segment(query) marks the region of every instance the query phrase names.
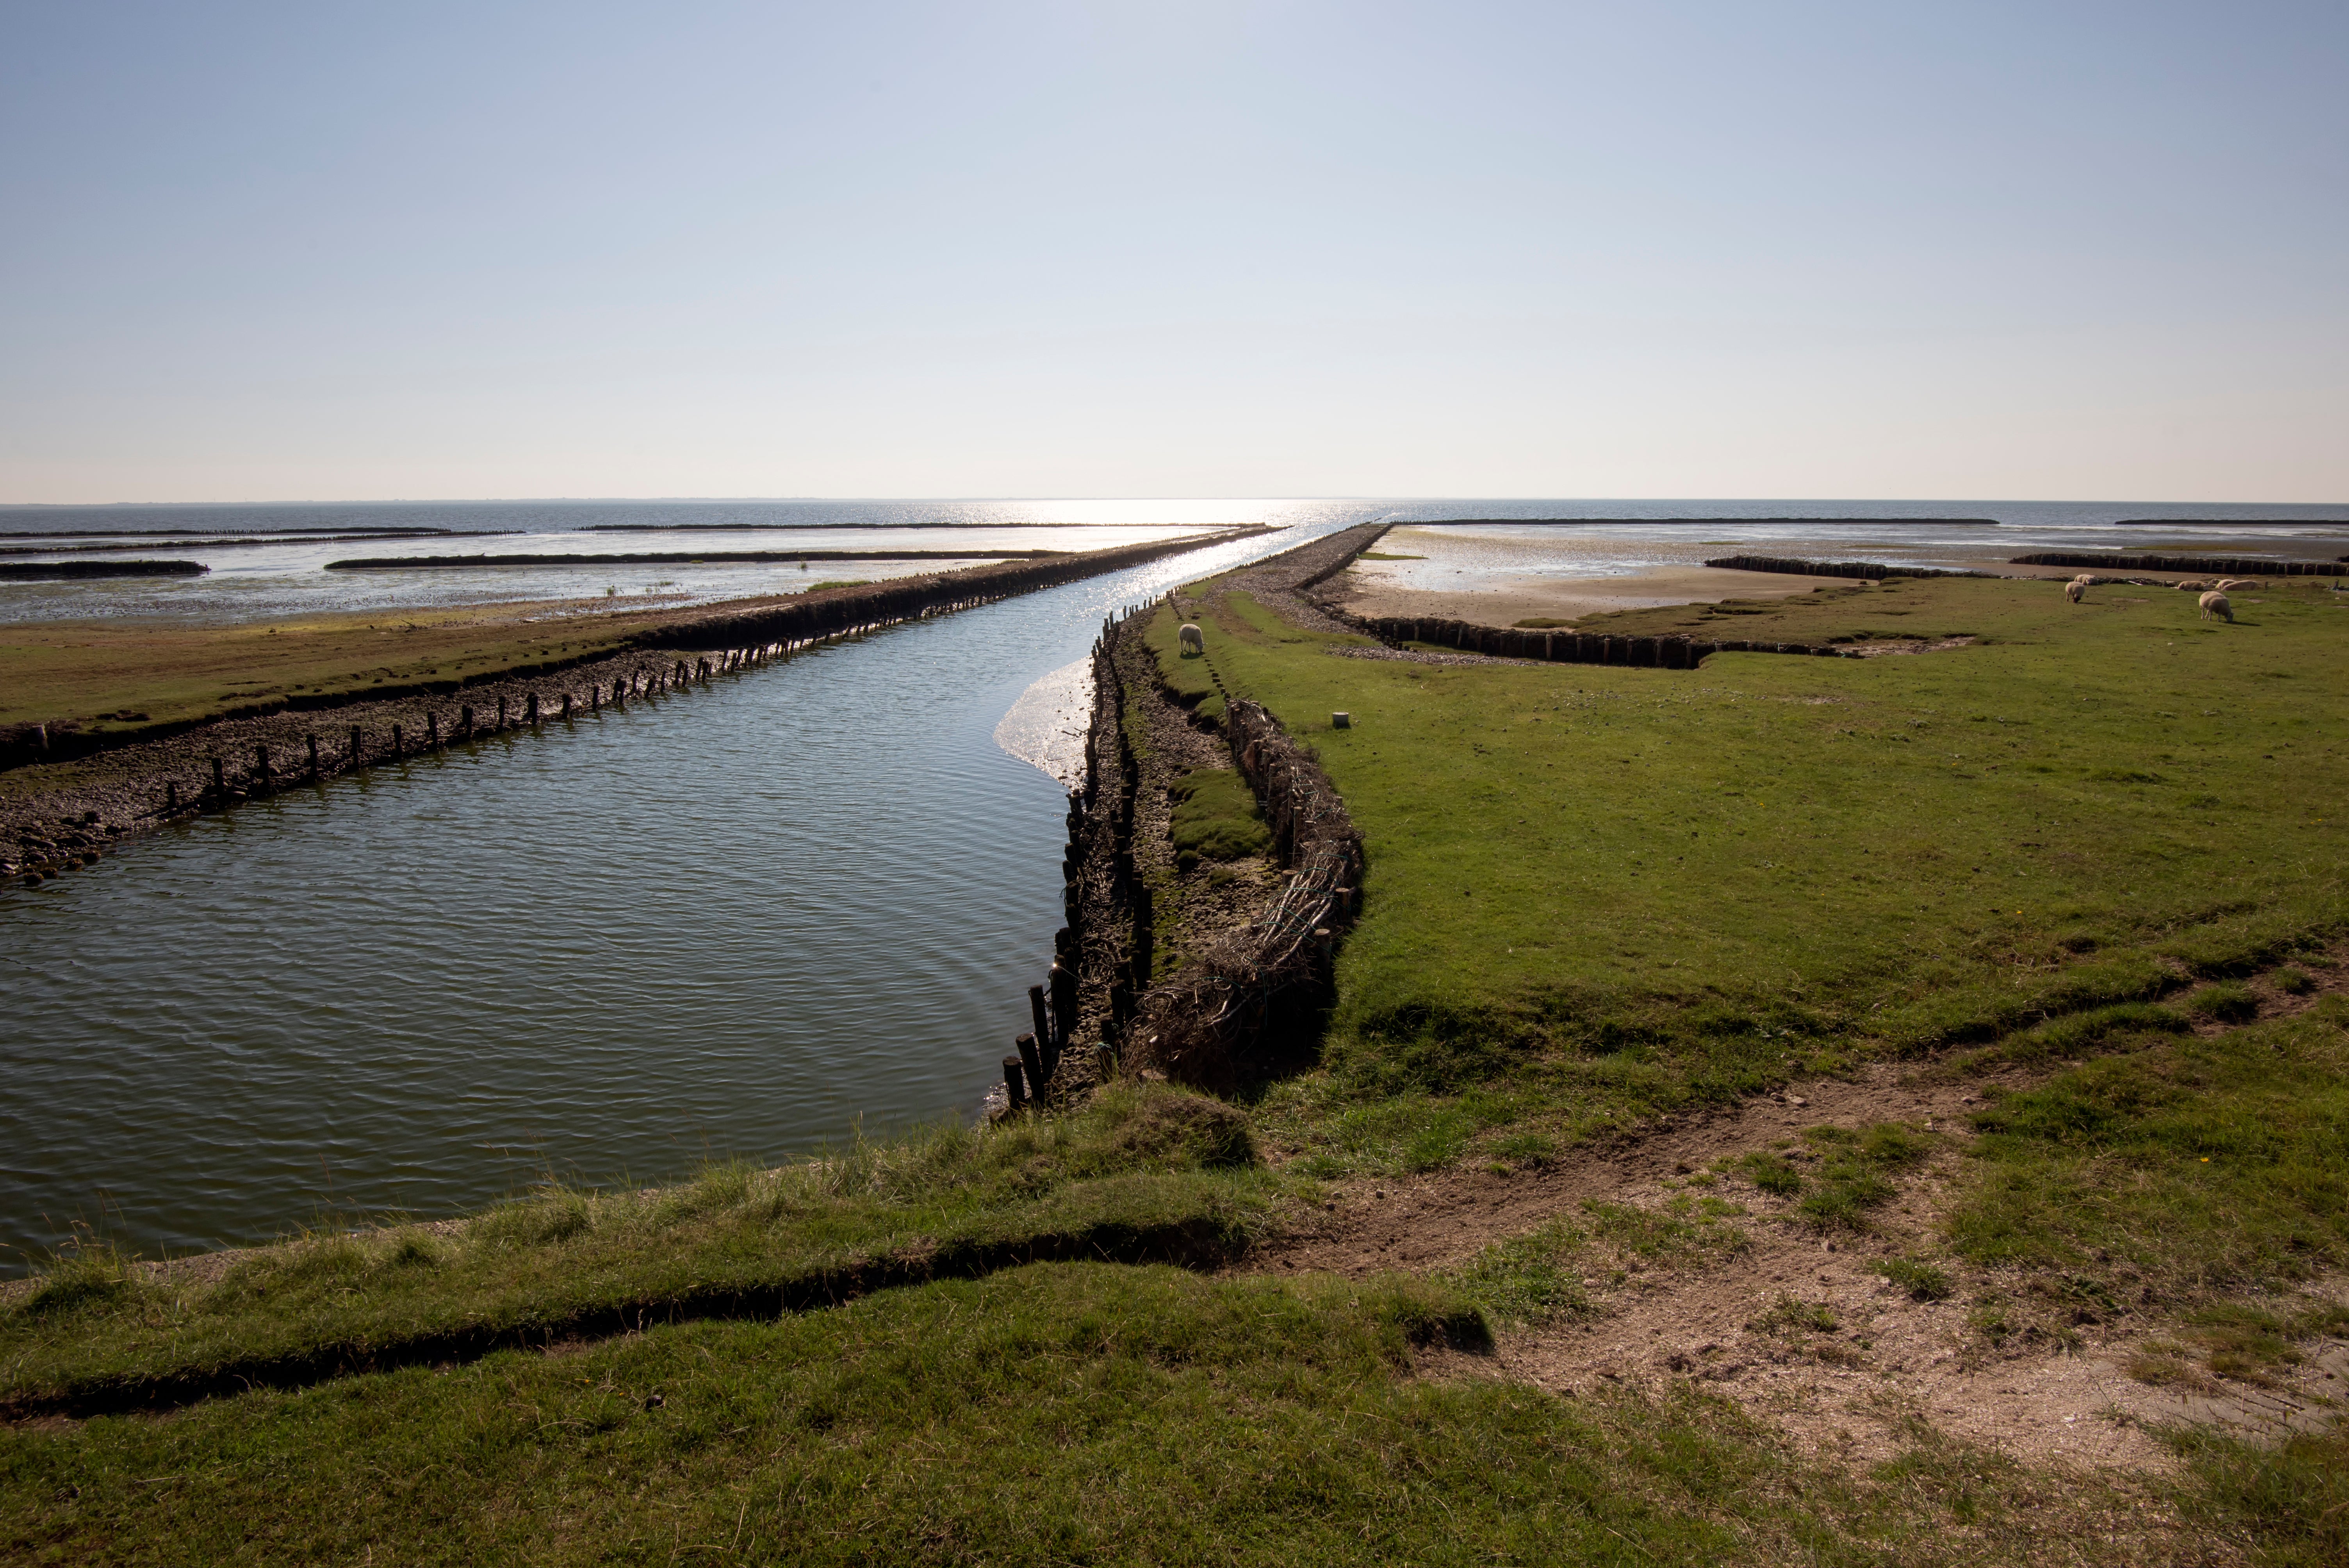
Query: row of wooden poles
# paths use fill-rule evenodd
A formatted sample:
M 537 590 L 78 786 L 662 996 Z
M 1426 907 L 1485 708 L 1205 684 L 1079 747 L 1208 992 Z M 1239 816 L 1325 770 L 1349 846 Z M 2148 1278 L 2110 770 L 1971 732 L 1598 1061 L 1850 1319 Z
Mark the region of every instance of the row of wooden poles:
M 1123 952 L 1108 980 L 1108 1015 L 1097 1050 L 1112 1059 L 1150 978 L 1152 961 L 1151 896 L 1133 859 L 1133 840 L 1140 772 L 1123 722 L 1123 697 L 1112 658 L 1114 627 L 1133 610 L 1106 617 L 1092 652 L 1094 707 L 1086 732 L 1084 780 L 1070 796 L 1062 867 L 1065 924 L 1055 934 L 1055 956 L 1046 985 L 1029 988 L 1033 1032 L 1015 1037 L 1016 1055 L 1001 1058 L 1009 1107 L 1049 1101 L 1061 1063 L 1069 1055 L 1080 1012 L 1080 980 L 1088 920 L 1083 892 L 1089 837 L 1107 835 L 1111 903 L 1123 913 L 1123 941 L 1114 934 L 1099 934 Z M 1096 817 L 1105 794 L 1110 807 L 1105 822 Z M 1106 755 L 1102 743 L 1104 734 L 1114 738 Z M 1105 1058 L 1096 1065 L 1104 1076 L 1111 1063 Z
M 290 784 L 319 781 L 328 775 L 434 751 L 517 728 L 537 729 L 549 718 L 568 722 L 582 714 L 599 715 L 606 705 L 624 712 L 629 701 L 670 694 L 724 675 L 776 660 L 828 637 L 719 650 L 691 659 L 674 659 L 667 666 L 630 671 L 605 682 L 599 676 L 581 695 L 565 688 L 543 702 L 540 692 L 524 693 L 518 712 L 510 696 L 499 695 L 494 717 L 469 704 L 460 706 L 444 738 L 438 712 L 427 710 L 424 734 L 418 741 L 398 722 L 388 726 L 388 740 L 371 748 L 368 732 L 360 724 L 348 727 L 347 746 L 336 758 L 316 732 L 305 736 L 305 757 L 295 769 L 283 770 L 268 742 L 255 743 L 252 769 L 239 779 L 233 779 L 224 756 L 211 756 L 211 782 L 191 800 L 182 802 L 176 780 L 166 780 L 160 815 L 171 816 L 189 809 L 213 809 Z M 832 636 L 854 635 L 871 627 L 861 626 Z
M 1361 627 L 1391 645 L 1419 642 L 1490 656 L 1556 662 L 1682 670 L 1696 668 L 1704 657 L 1718 652 L 1749 652 L 1840 657 L 1850 656 L 1844 649 L 1826 645 L 1737 640 L 1702 640 L 1674 636 L 1625 636 L 1588 633 L 1488 627 L 1458 621 L 1380 617 L 1359 619 Z

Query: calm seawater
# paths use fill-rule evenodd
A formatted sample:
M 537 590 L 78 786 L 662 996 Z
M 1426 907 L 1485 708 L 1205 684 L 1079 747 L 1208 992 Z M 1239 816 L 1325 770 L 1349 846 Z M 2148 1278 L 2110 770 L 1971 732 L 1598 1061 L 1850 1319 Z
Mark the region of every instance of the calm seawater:
M 1084 656 L 1104 615 L 1197 576 L 1303 541 L 1335 520 L 881 633 L 664 699 L 295 791 L 129 844 L 90 870 L 0 899 L 0 1237 L 14 1268 L 83 1221 L 148 1253 L 267 1239 L 292 1225 L 402 1210 L 429 1216 L 482 1203 L 543 1177 L 649 1183 L 729 1155 L 766 1161 L 975 1107 L 1027 1017 L 1026 986 L 1043 978 L 1059 923 L 1064 791 L 997 744 L 996 727 L 1032 682 Z
M 1777 502 L 1214 501 L 1210 502 L 621 503 L 408 507 L 0 509 L 0 530 L 414 526 L 515 531 L 494 549 L 541 548 L 595 522 L 836 522 L 892 531 L 924 520 L 1143 531 L 1269 521 L 1289 531 L 877 634 L 659 702 L 403 764 L 175 828 L 41 888 L 0 894 L 0 1247 L 11 1270 L 86 1222 L 147 1253 L 262 1240 L 299 1223 L 475 1206 L 542 1178 L 654 1182 L 719 1156 L 770 1160 L 974 1107 L 1026 1016 L 1025 985 L 1041 977 L 1059 910 L 1063 792 L 1050 777 L 1004 751 L 996 734 L 1031 685 L 1082 657 L 1105 614 L 1210 572 L 1368 518 L 1794 515 L 1992 515 L 2033 537 L 2153 542 L 2152 531 L 2109 529 L 2122 516 L 2344 517 L 2349 509 Z M 284 562 L 267 592 L 291 602 L 347 591 L 310 563 Z M 1741 528 L 1741 547 L 1795 553 L 1802 539 Z M 88 605 L 153 614 L 148 598 L 91 599 Z M 0 623 L 42 614 L 0 598 Z

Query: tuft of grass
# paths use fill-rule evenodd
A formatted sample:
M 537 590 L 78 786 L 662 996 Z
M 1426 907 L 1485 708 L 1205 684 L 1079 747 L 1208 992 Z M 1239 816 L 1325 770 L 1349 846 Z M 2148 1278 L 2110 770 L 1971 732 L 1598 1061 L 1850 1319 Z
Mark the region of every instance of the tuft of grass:
M 1773 1152 L 1756 1150 L 1727 1162 L 1724 1168 L 1737 1171 L 1745 1175 L 1760 1190 L 1776 1196 L 1791 1196 L 1801 1191 L 1804 1186 L 1803 1176 L 1780 1155 Z
M 2189 996 L 2185 1003 L 2186 1010 L 2194 1016 L 2215 1022 L 2232 1024 L 2245 1023 L 2258 1017 L 2259 999 L 2248 987 L 2238 983 L 2223 983 L 2208 986 Z
M 1567 1318 L 1594 1316 L 1599 1310 L 1581 1282 L 1584 1270 L 1598 1266 L 1588 1254 L 1590 1233 L 1557 1220 L 1531 1233 L 1485 1246 L 1466 1264 L 1443 1276 L 1444 1284 L 1498 1322 L 1508 1324 L 1545 1324 Z
M 1271 848 L 1271 834 L 1251 790 L 1237 772 L 1228 769 L 1201 769 L 1185 774 L 1168 791 L 1175 804 L 1172 813 L 1172 840 L 1179 869 L 1189 871 L 1204 860 L 1227 861 L 1262 855 Z
M 1936 1266 L 1903 1257 L 1887 1257 L 1877 1260 L 1872 1266 L 1877 1273 L 1919 1302 L 1943 1301 L 1954 1294 L 1954 1285 L 1947 1272 Z
M 38 1274 L 35 1287 L 15 1310 L 29 1320 L 43 1322 L 120 1307 L 134 1303 L 140 1291 L 129 1263 L 119 1255 L 112 1247 L 102 1243 L 69 1246 Z
M 1777 1151 L 1753 1151 L 1726 1162 L 1723 1168 L 1739 1171 L 1764 1191 L 1780 1196 L 1801 1195 L 1796 1210 L 1804 1218 L 1823 1228 L 1859 1229 L 1865 1227 L 1867 1212 L 1895 1194 L 1890 1176 L 1920 1163 L 1936 1143 L 1932 1136 L 1903 1124 L 1881 1123 L 1857 1130 L 1825 1125 L 1806 1130 L 1801 1137 L 1819 1161 L 1817 1169 L 1808 1180 Z
M 1489 1151 L 1497 1158 L 1521 1165 L 1538 1168 L 1549 1164 L 1557 1158 L 1557 1150 L 1554 1140 L 1545 1134 L 1530 1131 L 1519 1131 L 1493 1141 Z
M 1728 1221 L 1736 1207 L 1713 1199 L 1695 1200 L 1683 1195 L 1659 1210 L 1586 1199 L 1581 1207 L 1590 1222 L 1593 1234 L 1622 1256 L 1635 1256 L 1648 1262 L 1681 1263 L 1716 1258 L 1744 1250 L 1751 1243 L 1744 1231 Z
M 2310 995 L 2315 988 L 2315 981 L 2305 970 L 2294 965 L 2284 965 L 2272 975 L 2271 979 L 2278 990 L 2287 995 L 2295 996 Z
M 1826 1304 L 1804 1302 L 1782 1292 L 1766 1311 L 1746 1325 L 1749 1329 L 1756 1333 L 1789 1335 L 1837 1333 L 1841 1326 L 1838 1315 Z

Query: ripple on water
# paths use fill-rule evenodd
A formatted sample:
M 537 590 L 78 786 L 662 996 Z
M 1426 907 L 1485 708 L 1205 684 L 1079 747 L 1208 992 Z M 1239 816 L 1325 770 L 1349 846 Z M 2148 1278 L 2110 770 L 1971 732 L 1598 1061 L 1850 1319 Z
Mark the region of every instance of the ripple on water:
M 1104 614 L 1225 565 L 1296 542 L 1295 535 L 1216 550 L 874 635 L 671 696 L 382 769 L 170 829 L 45 888 L 0 893 L 0 1245 L 53 1245 L 79 1217 L 149 1252 L 256 1240 L 323 1213 L 444 1212 L 489 1201 L 550 1171 L 591 1181 L 667 1179 L 714 1155 L 772 1160 L 854 1134 L 973 1107 L 1026 1015 L 1025 987 L 1050 960 L 1066 797 L 1052 777 L 996 745 L 997 729 L 1043 671 L 1079 668 Z

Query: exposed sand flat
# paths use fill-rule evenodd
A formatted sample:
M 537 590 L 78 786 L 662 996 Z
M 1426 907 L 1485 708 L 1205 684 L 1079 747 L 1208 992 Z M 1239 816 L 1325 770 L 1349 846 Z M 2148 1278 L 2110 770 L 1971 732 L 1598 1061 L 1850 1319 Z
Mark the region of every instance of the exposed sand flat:
M 1630 575 L 1581 577 L 1516 576 L 1481 580 L 1479 588 L 1451 591 L 1410 589 L 1357 565 L 1331 584 L 1346 609 L 1361 615 L 1446 618 L 1504 627 L 1531 618 L 1569 619 L 1593 614 L 1738 598 L 1782 597 L 1806 593 L 1820 585 L 1847 585 L 1848 580 L 1672 565 Z

